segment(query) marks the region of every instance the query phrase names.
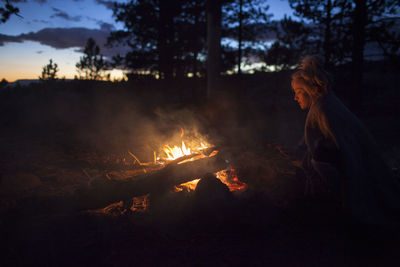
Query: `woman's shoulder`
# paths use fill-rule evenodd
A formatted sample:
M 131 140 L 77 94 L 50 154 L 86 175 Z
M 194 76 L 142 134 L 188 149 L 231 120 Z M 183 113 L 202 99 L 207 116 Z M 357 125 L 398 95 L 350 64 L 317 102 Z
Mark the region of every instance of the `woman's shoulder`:
M 347 110 L 337 97 L 332 92 L 328 92 L 327 94 L 317 99 L 310 108 L 307 119 L 312 125 L 318 124 L 319 125 L 324 124 L 322 125 L 332 124 L 336 125 L 338 121 L 342 121 L 341 117 L 347 117 Z
M 332 91 L 329 91 L 328 93 L 316 100 L 314 104 L 312 106 L 313 112 L 317 112 L 325 114 L 338 113 L 336 112 L 344 113 L 348 113 L 350 112 L 340 100 L 336 96 Z
M 318 114 L 319 115 L 325 114 L 328 109 L 329 103 L 328 95 L 323 95 L 325 96 L 320 97 L 314 101 L 310 107 L 309 112 L 309 116 L 313 117 L 314 116 Z

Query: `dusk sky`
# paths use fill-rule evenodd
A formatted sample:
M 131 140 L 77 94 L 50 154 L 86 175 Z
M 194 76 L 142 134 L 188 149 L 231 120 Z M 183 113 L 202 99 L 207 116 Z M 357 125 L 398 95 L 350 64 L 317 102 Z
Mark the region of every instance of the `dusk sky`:
M 121 28 L 123 24 L 117 24 L 112 16 L 112 3 L 116 1 L 97 0 L 15 0 L 11 2 L 20 9 L 20 17 L 13 15 L 6 23 L 0 24 L 0 79 L 4 78 L 10 82 L 20 79 L 36 79 L 40 76 L 43 66 L 48 64 L 50 58 L 59 65 L 59 77 L 72 78 L 77 74 L 75 66 L 82 55 L 81 51 L 89 37 L 93 37 L 100 46 L 102 55 L 110 56 L 116 53 L 117 48 L 111 49 L 103 48 L 110 31 Z M 270 7 L 269 12 L 273 14 L 273 20 L 279 20 L 286 14 L 293 14 L 286 0 L 271 0 L 267 2 Z M 122 78 L 122 72 L 115 69 L 112 73 L 112 78 Z M 128 2 L 125 0 L 119 0 L 115 2 Z M 1 4 L 5 2 L 0 0 Z

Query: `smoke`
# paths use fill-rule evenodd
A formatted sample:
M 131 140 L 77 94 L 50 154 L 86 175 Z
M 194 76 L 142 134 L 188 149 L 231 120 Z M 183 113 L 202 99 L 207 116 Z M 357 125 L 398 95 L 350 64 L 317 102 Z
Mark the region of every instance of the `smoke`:
M 183 140 L 188 145 L 192 145 L 198 147 L 202 141 L 206 145 L 212 144 L 204 133 L 203 128 L 198 117 L 194 109 L 178 108 L 158 103 L 156 95 L 149 99 L 137 98 L 129 93 L 116 92 L 102 93 L 96 92 L 88 107 L 88 112 L 80 111 L 81 114 L 86 114 L 86 116 L 81 118 L 80 125 L 78 131 L 78 138 L 83 143 L 89 144 L 91 150 L 98 150 L 104 153 L 114 153 L 125 154 L 130 158 L 128 151 L 134 154 L 140 161 L 147 162 L 152 161 L 154 156 L 153 151 L 159 156 L 165 145 L 174 146 L 180 146 Z
M 295 131 L 283 126 L 290 118 L 279 116 L 280 111 L 271 109 L 263 102 L 274 102 L 277 98 L 267 94 L 260 103 L 241 97 L 236 97 L 230 92 L 220 93 L 204 104 L 200 105 L 184 104 L 170 96 L 162 90 L 149 90 L 154 84 L 146 84 L 141 88 L 134 84 L 75 81 L 53 84 L 58 87 L 53 89 L 51 84 L 37 84 L 35 88 L 29 89 L 29 93 L 17 95 L 9 101 L 15 118 L 7 121 L 19 121 L 27 126 L 30 135 L 36 132 L 40 135 L 45 134 L 57 144 L 62 144 L 64 148 L 76 147 L 80 150 L 93 151 L 98 151 L 105 155 L 112 154 L 124 155 L 130 159 L 129 152 L 133 153 L 142 161 L 146 162 L 153 161 L 155 151 L 159 156 L 165 145 L 180 146 L 183 140 L 187 145 L 199 146 L 202 141 L 206 146 L 215 145 L 217 149 L 236 148 L 238 151 L 253 147 L 261 147 L 267 134 L 273 137 L 282 135 L 291 140 L 289 134 L 297 132 L 301 133 L 301 129 Z M 277 130 L 282 128 L 287 135 L 283 135 Z M 259 101 L 261 97 L 254 97 Z

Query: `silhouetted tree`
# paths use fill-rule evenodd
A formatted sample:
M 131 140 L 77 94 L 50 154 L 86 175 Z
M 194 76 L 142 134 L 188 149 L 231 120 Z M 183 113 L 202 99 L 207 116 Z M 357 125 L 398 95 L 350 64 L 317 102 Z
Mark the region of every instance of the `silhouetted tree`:
M 398 56 L 400 37 L 399 32 L 394 30 L 395 23 L 400 17 L 393 17 L 400 8 L 400 2 L 397 0 L 354 0 L 354 6 L 349 12 L 352 17 L 352 27 L 350 27 L 352 35 L 352 59 L 353 90 L 351 100 L 353 107 L 358 108 L 360 104 L 361 100 L 363 81 L 364 49 L 367 42 L 377 42 L 382 49 L 385 56 L 390 57 L 394 57 Z
M 207 0 L 207 45 L 208 49 L 207 56 L 207 96 L 210 97 L 213 95 L 218 86 L 220 71 L 221 73 L 221 12 L 222 4 L 221 0 Z
M 194 76 L 204 76 L 205 70 L 205 61 L 200 59 L 201 56 L 206 54 L 205 41 L 206 43 L 206 7 L 205 9 L 206 2 L 203 0 L 192 0 L 188 1 L 183 1 L 181 8 L 181 12 L 175 20 L 174 27 L 176 32 L 177 32 L 175 40 L 175 48 L 176 54 L 174 59 L 175 69 L 174 77 L 178 78 L 183 77 L 190 73 Z
M 267 13 L 269 8 L 265 0 L 235 0 L 231 1 L 225 1 L 223 8 L 223 36 L 238 42 L 236 62 L 238 67 L 238 74 L 241 74 L 241 65 L 243 56 L 249 57 L 252 52 L 255 55 L 253 47 L 258 42 L 262 41 L 262 35 L 270 28 L 268 24 L 269 20 L 272 15 Z
M 57 79 L 57 73 L 59 70 L 58 66 L 55 62 L 54 64 L 52 59 L 50 59 L 48 64 L 44 66 L 43 65 L 41 77 L 40 75 L 39 78 L 39 79 L 43 81 L 51 81 Z
M 90 38 L 87 41 L 84 51 L 84 55 L 80 59 L 80 60 L 76 65 L 77 70 L 81 79 L 101 80 L 106 77 L 105 72 L 109 67 L 107 63 L 104 59 L 103 55 L 100 54 L 100 48 L 96 43 L 94 39 Z
M 2 0 L 4 6 L 0 6 L 0 23 L 5 23 L 10 17 L 10 16 L 14 14 L 18 16 L 19 10 L 19 8 L 15 7 L 12 3 L 11 5 L 9 0 Z
M 354 107 L 358 106 L 360 102 L 363 74 L 363 68 L 365 45 L 369 42 L 378 43 L 386 56 L 396 57 L 398 54 L 400 39 L 399 33 L 395 31 L 395 21 L 400 18 L 394 16 L 400 7 L 400 2 L 397 0 L 355 0 L 351 1 L 341 0 L 326 0 L 322 1 L 310 0 L 289 0 L 290 6 L 295 9 L 295 15 L 309 20 L 313 22 L 313 28 L 315 37 L 311 39 L 315 48 L 316 54 L 322 54 L 325 60 L 325 67 L 329 68 L 333 65 L 342 63 L 352 60 L 352 68 L 353 90 L 351 95 L 351 101 Z
M 289 4 L 295 11 L 296 16 L 309 20 L 313 26 L 314 37 L 309 45 L 313 45 L 314 49 L 314 53 L 321 54 L 324 59 L 325 68 L 330 69 L 333 65 L 343 62 L 345 55 L 343 53 L 343 46 L 348 40 L 348 30 L 343 28 L 343 25 L 350 22 L 349 16 L 347 10 L 351 8 L 352 4 L 351 1 L 339 0 L 325 0 L 321 1 L 311 0 L 289 0 Z
M 118 31 L 112 32 L 108 42 L 111 44 L 125 42 L 132 50 L 122 57 L 125 65 L 134 72 L 141 73 L 139 72 L 149 71 L 163 79 L 169 79 L 187 74 L 190 68 L 186 68 L 186 64 L 194 65 L 191 59 L 198 56 L 204 43 L 205 24 L 204 13 L 205 6 L 204 1 L 194 0 L 187 1 L 179 0 L 166 0 L 162 1 L 144 0 L 139 1 L 131 1 L 127 3 L 116 3 L 114 10 L 114 15 L 116 20 L 124 24 L 124 29 Z
M 275 27 L 277 38 L 275 42 L 269 47 L 263 57 L 266 64 L 274 66 L 277 70 L 288 69 L 294 66 L 299 62 L 300 58 L 306 54 L 312 54 L 316 52 L 311 40 L 314 38 L 312 28 L 308 26 L 302 21 L 298 22 L 293 20 L 289 17 L 285 16 Z
M 220 41 L 222 36 L 228 37 L 235 40 L 239 40 L 240 45 L 238 58 L 242 58 L 243 52 L 250 51 L 251 44 L 257 37 L 259 32 L 265 32 L 263 24 L 258 20 L 269 17 L 264 13 L 267 7 L 262 0 L 243 0 L 242 13 L 238 7 L 238 0 L 220 0 L 216 1 L 206 0 L 165 0 L 161 1 L 149 0 L 140 0 L 123 3 L 116 3 L 113 12 L 117 21 L 124 23 L 124 29 L 112 32 L 108 44 L 115 45 L 123 43 L 129 46 L 131 51 L 114 59 L 136 73 L 151 73 L 165 79 L 184 77 L 190 74 L 194 76 L 204 76 L 207 65 L 209 71 L 207 76 L 214 75 L 232 68 L 235 63 L 235 56 L 236 50 L 232 46 L 221 49 Z M 222 34 L 222 22 L 228 25 Z M 229 16 L 222 15 L 229 10 Z
M 0 88 L 4 88 L 8 85 L 8 81 L 4 78 L 0 81 Z

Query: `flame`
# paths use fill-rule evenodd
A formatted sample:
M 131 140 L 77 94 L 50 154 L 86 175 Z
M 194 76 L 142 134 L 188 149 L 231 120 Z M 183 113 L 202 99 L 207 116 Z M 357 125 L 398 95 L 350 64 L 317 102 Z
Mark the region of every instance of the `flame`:
M 186 143 L 182 139 L 181 144 L 181 146 L 174 145 L 173 147 L 167 144 L 162 149 L 163 153 L 159 153 L 153 152 L 154 161 L 153 164 L 163 164 L 167 161 L 172 161 L 187 156 L 194 156 L 187 159 L 182 159 L 178 164 L 206 157 L 212 157 L 218 154 L 218 150 L 214 150 L 209 154 L 207 155 L 201 151 L 212 146 L 205 141 L 199 141 L 198 139 L 195 141 Z M 248 186 L 239 180 L 234 169 L 230 168 L 231 169 L 224 170 L 214 173 L 215 176 L 228 186 L 229 190 L 233 192 L 245 190 Z M 180 184 L 174 187 L 174 192 L 180 192 L 184 191 L 189 192 L 194 191 L 200 179 L 194 177 L 192 181 Z M 139 211 L 143 208 L 145 210 L 147 206 L 148 197 L 134 198 L 134 203 L 132 211 Z M 141 163 L 138 158 L 129 152 L 136 162 L 142 166 L 146 166 L 150 163 Z M 180 136 L 181 140 L 185 133 L 183 128 L 181 128 Z
M 174 187 L 174 191 L 177 192 L 185 191 L 190 192 L 195 190 L 200 179 L 196 179 L 185 183 L 183 183 Z
M 179 147 L 175 145 L 172 149 L 169 145 L 165 145 L 164 147 L 164 151 L 167 156 L 166 160 L 173 160 L 182 157 L 186 155 L 191 155 L 191 149 L 185 145 L 184 141 L 182 141 L 182 145 L 183 146 Z
M 211 145 L 204 141 L 200 142 L 197 138 L 195 141 L 186 143 L 182 140 L 180 147 L 176 145 L 172 147 L 166 144 L 163 148 L 164 156 L 158 151 L 153 151 L 153 162 L 141 162 L 132 152 L 128 151 L 131 157 L 134 159 L 133 164 L 137 164 L 142 168 L 143 172 L 147 172 L 145 167 L 165 164 L 165 161 L 181 160 L 176 164 L 179 164 L 191 160 L 207 157 L 212 157 L 219 153 L 218 150 L 210 150 L 206 152 L 201 150 L 208 149 Z M 150 200 L 149 198 L 149 194 L 132 198 L 132 202 L 125 202 L 121 201 L 116 203 L 113 203 L 102 209 L 95 210 L 91 212 L 113 215 L 114 214 L 122 214 L 129 210 L 134 213 L 139 213 L 144 212 L 148 209 Z M 234 169 L 230 168 L 231 169 L 223 170 L 213 174 L 224 183 L 232 192 L 245 190 L 248 186 L 239 180 Z M 173 187 L 175 192 L 191 192 L 195 190 L 200 179 L 193 177 L 193 180 Z M 180 136 L 182 138 L 184 134 L 184 130 L 182 128 Z M 126 205 L 132 203 L 131 207 L 126 207 Z
M 239 192 L 243 191 L 247 189 L 247 187 L 246 183 L 242 182 L 238 179 L 235 169 L 230 168 L 232 169 L 226 170 L 224 170 L 214 173 L 215 176 L 228 187 L 231 192 Z M 194 179 L 194 180 L 175 186 L 174 189 L 175 192 L 181 192 L 183 191 L 190 192 L 195 190 L 200 179 Z
M 168 144 L 164 146 L 164 151 L 167 157 L 166 160 L 175 160 L 181 157 L 194 154 L 209 147 L 203 143 L 205 142 L 200 142 L 200 146 L 193 148 L 187 146 L 183 140 L 181 147 L 175 146 L 171 148 Z M 230 168 L 232 169 L 224 170 L 214 173 L 215 176 L 228 186 L 230 191 L 242 191 L 246 189 L 247 185 L 239 180 L 236 173 L 234 169 Z M 188 191 L 186 192 L 194 191 L 200 179 L 197 178 L 193 180 L 179 185 L 174 187 L 174 192 Z M 219 151 L 215 150 L 207 156 L 210 157 L 215 156 Z M 181 129 L 181 138 L 183 135 L 183 129 Z M 207 157 L 204 155 L 200 155 L 200 157 Z M 193 158 L 189 160 L 194 160 L 198 158 Z M 182 163 L 187 161 L 187 160 L 180 162 Z
M 203 142 L 200 142 L 200 145 L 191 145 L 193 146 L 186 145 L 183 140 L 180 147 L 176 146 L 176 145 L 172 147 L 168 145 L 164 146 L 163 150 L 167 158 L 162 158 L 169 161 L 178 159 L 185 156 L 194 155 L 200 151 L 209 147 Z M 200 179 L 194 179 L 194 180 L 174 186 L 174 191 L 179 192 L 183 191 L 190 192 L 195 190 L 198 183 Z M 199 157 L 188 159 L 190 160 L 194 160 L 200 157 L 206 157 L 203 155 L 199 155 Z M 181 127 L 181 132 L 180 137 L 182 138 L 184 134 L 184 131 Z M 208 156 L 214 156 L 218 152 L 214 153 Z M 189 160 L 183 160 L 181 163 L 188 161 Z

